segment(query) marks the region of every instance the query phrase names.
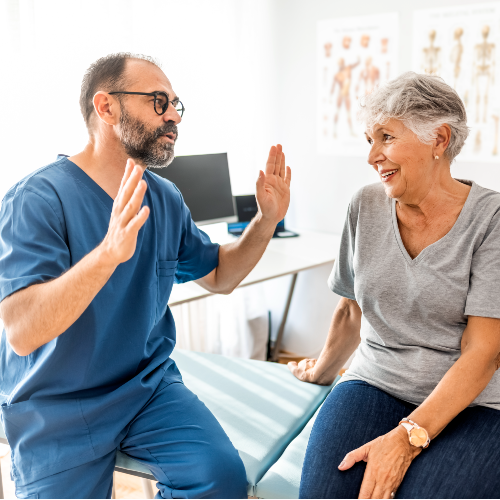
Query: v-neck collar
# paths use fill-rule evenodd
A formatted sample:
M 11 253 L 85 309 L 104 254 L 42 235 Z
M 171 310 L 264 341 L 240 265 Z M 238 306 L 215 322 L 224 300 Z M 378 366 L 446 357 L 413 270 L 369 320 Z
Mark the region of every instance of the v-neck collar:
M 471 188 L 464 204 L 457 219 L 451 229 L 440 239 L 424 248 L 414 259 L 411 258 L 402 240 L 399 229 L 397 217 L 396 204 L 396 200 L 391 198 L 391 214 L 394 233 L 400 250 L 407 261 L 411 265 L 416 265 L 430 252 L 441 244 L 445 240 L 449 238 L 452 234 L 458 230 L 464 218 L 464 214 L 469 210 L 469 205 L 473 202 L 469 201 L 474 197 L 477 186 L 474 181 L 471 181 Z
M 86 187 L 91 190 L 110 212 L 112 211 L 114 201 L 93 179 L 78 166 L 67 158 L 64 158 L 64 167 L 79 181 Z

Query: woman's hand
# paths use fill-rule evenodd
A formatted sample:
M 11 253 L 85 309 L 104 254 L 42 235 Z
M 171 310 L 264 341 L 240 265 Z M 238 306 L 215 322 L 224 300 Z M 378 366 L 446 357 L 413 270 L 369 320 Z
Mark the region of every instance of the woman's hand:
M 414 458 L 421 453 L 422 448 L 414 447 L 409 443 L 407 431 L 401 425 L 390 432 L 347 454 L 338 468 L 343 471 L 350 468 L 357 462 L 364 460 L 367 464 L 358 499 L 382 498 L 387 499 L 393 498 L 398 488 L 402 481 L 407 470 Z
M 294 376 L 300 380 L 306 382 L 321 385 L 328 385 L 332 384 L 335 378 L 331 379 L 325 376 L 324 373 L 317 368 L 317 359 L 306 358 L 302 360 L 297 364 L 296 362 L 289 362 L 288 367 Z

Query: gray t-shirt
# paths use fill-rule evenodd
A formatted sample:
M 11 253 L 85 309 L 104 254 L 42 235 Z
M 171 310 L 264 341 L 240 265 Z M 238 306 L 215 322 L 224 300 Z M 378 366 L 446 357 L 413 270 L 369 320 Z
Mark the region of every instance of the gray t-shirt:
M 500 318 L 500 193 L 481 187 L 471 181 L 460 181 L 472 186 L 461 213 L 451 230 L 442 238 L 426 248 L 414 259 L 410 257 L 401 240 L 397 221 L 395 200 L 388 198 L 381 184 L 368 185 L 357 192 L 351 200 L 342 236 L 339 254 L 328 282 L 330 289 L 341 296 L 357 301 L 362 311 L 361 341 L 351 365 L 340 381 L 363 380 L 400 399 L 419 405 L 426 399 L 461 354 L 461 340 L 469 315 Z M 472 404 L 486 406 L 500 410 L 500 370 L 497 370 L 488 385 Z

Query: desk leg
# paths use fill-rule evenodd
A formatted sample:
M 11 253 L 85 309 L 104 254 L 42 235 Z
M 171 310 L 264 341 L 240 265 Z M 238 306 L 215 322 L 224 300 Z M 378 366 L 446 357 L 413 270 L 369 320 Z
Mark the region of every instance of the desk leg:
M 292 275 L 292 279 L 289 290 L 286 304 L 281 323 L 278 332 L 276 340 L 273 347 L 271 351 L 270 361 L 277 362 L 279 357 L 281 343 L 290 306 L 296 282 L 297 278 L 297 273 Z

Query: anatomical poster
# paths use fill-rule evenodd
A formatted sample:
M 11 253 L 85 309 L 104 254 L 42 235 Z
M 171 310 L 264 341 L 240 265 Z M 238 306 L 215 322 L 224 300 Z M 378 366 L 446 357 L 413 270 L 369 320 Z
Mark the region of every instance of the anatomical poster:
M 416 11 L 414 15 L 413 68 L 416 72 L 440 76 L 455 89 L 465 104 L 470 134 L 462 151 L 456 160 L 480 162 L 499 162 L 500 78 L 499 72 L 500 40 L 500 2 L 478 4 Z
M 364 133 L 365 126 L 359 122 L 357 117 L 360 99 L 375 89 L 382 83 L 398 75 L 398 40 L 399 26 L 397 13 L 383 14 L 318 21 L 317 56 L 317 70 L 318 98 L 317 113 L 318 153 L 339 156 L 366 156 L 369 150 Z

